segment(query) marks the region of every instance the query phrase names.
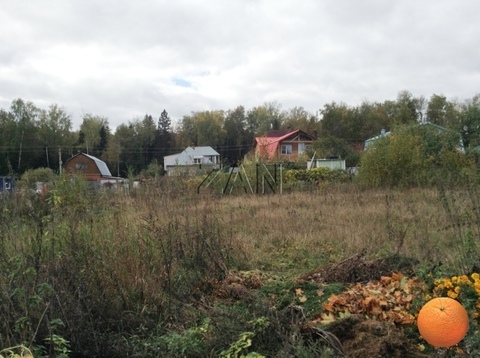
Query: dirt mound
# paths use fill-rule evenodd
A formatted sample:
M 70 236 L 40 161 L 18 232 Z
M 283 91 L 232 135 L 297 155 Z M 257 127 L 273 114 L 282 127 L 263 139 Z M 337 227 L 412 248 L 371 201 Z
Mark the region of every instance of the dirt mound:
M 243 300 L 248 300 L 252 299 L 252 290 L 255 290 L 261 287 L 264 283 L 266 279 L 265 274 L 256 270 L 251 271 L 230 271 L 223 280 L 219 281 L 210 282 L 210 285 L 213 290 L 213 296 L 220 299 Z
M 340 300 L 344 299 L 353 306 L 348 306 L 344 313 L 353 313 L 341 319 L 335 318 L 322 329 L 337 338 L 341 345 L 345 357 L 427 357 L 406 337 L 403 329 L 387 314 L 385 319 L 380 319 L 382 314 L 390 312 L 401 314 L 408 312 L 404 303 L 410 304 L 413 292 L 402 292 L 408 289 L 413 291 L 416 286 L 411 284 L 407 277 L 413 274 L 416 261 L 399 255 L 393 255 L 385 258 L 367 261 L 365 250 L 340 262 L 320 268 L 300 276 L 298 280 L 319 284 L 342 283 L 349 285 L 354 297 L 349 298 L 338 295 L 331 296 Z M 397 290 L 399 294 L 394 299 L 395 309 L 391 308 L 388 294 Z M 317 333 L 316 339 L 321 338 L 334 348 L 333 340 L 327 340 Z M 377 314 L 369 315 L 359 309 L 364 304 L 368 312 Z M 310 337 L 315 338 L 316 327 L 311 327 Z M 382 307 L 382 294 L 384 294 L 387 304 Z M 360 299 L 360 302 L 349 302 L 355 298 Z M 378 308 L 371 303 L 379 303 Z M 333 317 L 334 313 L 329 314 Z
M 380 279 L 381 276 L 389 275 L 393 272 L 401 272 L 407 275 L 413 272 L 413 268 L 417 261 L 398 255 L 393 255 L 385 258 L 369 261 L 365 260 L 366 249 L 338 263 L 323 267 L 302 275 L 297 279 L 318 283 L 357 283 Z
M 397 357 L 427 357 L 423 354 L 410 342 L 401 329 L 391 322 L 383 322 L 372 320 L 367 320 L 360 315 L 352 315 L 352 316 L 333 322 L 326 327 L 325 330 L 337 337 L 341 343 L 346 357 L 358 357 L 381 358 L 388 357 L 392 358 Z

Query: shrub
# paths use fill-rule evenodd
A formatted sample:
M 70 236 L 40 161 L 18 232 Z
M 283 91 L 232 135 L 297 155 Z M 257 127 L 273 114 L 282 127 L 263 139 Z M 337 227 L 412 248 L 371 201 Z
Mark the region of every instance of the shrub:
M 335 182 L 338 183 L 346 182 L 351 178 L 345 170 L 337 169 L 332 170 L 328 168 L 324 167 L 319 167 L 319 168 L 295 170 L 289 170 L 285 171 L 283 179 L 285 184 L 292 184 L 296 182 L 305 182 L 317 184 L 326 182 L 327 183 Z
M 20 183 L 19 181 L 19 186 L 22 187 L 33 189 L 35 188 L 35 183 L 37 182 L 52 183 L 58 177 L 51 168 L 38 168 L 37 169 L 33 169 L 25 171 L 21 178 Z
M 148 166 L 148 167 L 140 172 L 140 176 L 144 178 L 156 178 L 160 177 L 164 175 L 164 170 L 162 164 L 161 166 L 155 158 Z
M 372 187 L 408 187 L 434 184 L 439 180 L 456 180 L 465 168 L 471 168 L 473 162 L 463 155 L 458 149 L 458 137 L 453 135 L 449 132 L 442 132 L 435 128 L 421 127 L 416 126 L 399 128 L 391 134 L 377 140 L 372 147 L 362 155 L 358 176 L 358 181 L 362 184 Z

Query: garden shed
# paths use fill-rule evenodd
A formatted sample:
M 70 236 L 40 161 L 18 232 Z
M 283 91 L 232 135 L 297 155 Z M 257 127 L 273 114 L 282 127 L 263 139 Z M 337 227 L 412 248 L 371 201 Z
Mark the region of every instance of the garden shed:
M 309 160 L 307 163 L 307 169 L 310 169 L 323 167 L 327 168 L 331 170 L 337 169 L 346 170 L 346 161 L 343 159 L 312 159 L 314 160 Z

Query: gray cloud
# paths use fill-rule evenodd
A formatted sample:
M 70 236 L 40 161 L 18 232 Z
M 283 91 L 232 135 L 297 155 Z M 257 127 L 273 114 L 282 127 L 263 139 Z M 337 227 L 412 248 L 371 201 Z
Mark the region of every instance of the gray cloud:
M 149 113 L 157 117 L 164 108 L 174 120 L 198 110 L 231 109 L 241 104 L 248 108 L 276 100 L 285 109 L 300 105 L 313 113 L 327 103 L 334 101 L 355 105 L 364 100 L 375 101 L 394 99 L 400 90 L 409 90 L 416 96 L 439 94 L 462 99 L 470 98 L 478 93 L 480 53 L 476 38 L 480 28 L 476 17 L 480 9 L 480 4 L 474 0 L 455 2 L 450 0 L 400 1 L 369 0 L 336 2 L 309 0 L 298 2 L 291 0 L 173 1 L 79 0 L 28 0 L 15 2 L 3 2 L 0 18 L 0 107 L 8 108 L 15 97 L 29 100 L 42 107 L 55 103 L 65 107 L 78 127 L 85 112 L 107 117 L 112 127 Z

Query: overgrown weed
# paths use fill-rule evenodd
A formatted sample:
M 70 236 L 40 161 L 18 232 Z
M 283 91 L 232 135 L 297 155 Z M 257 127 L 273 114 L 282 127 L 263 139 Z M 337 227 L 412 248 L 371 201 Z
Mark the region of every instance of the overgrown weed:
M 132 192 L 92 191 L 84 181 L 61 178 L 43 198 L 23 191 L 0 201 L 0 216 L 4 224 L 0 233 L 0 315 L 0 348 L 23 344 L 28 347 L 39 347 L 40 354 L 53 356 L 55 347 L 49 341 L 64 342 L 62 348 L 89 357 L 138 356 L 160 349 L 181 350 L 184 343 L 199 356 L 226 351 L 246 332 L 252 329 L 248 322 L 265 316 L 270 323 L 269 336 L 259 330 L 252 339 L 251 351 L 266 354 L 309 351 L 301 341 L 288 341 L 296 327 L 286 327 L 279 312 L 261 295 L 253 296 L 248 303 L 219 304 L 211 297 L 214 285 L 222 281 L 230 270 L 261 270 L 289 280 L 300 274 L 350 256 L 366 248 L 371 258 L 396 254 L 420 260 L 425 276 L 436 267 L 459 274 L 478 266 L 479 198 L 477 184 L 470 182 L 468 186 L 442 188 L 439 193 L 434 189 L 366 189 L 348 183 L 304 192 L 292 192 L 280 195 L 216 195 L 208 192 L 196 193 L 196 183 L 185 183 L 179 180 L 158 180 Z M 277 295 L 280 311 L 289 307 L 292 291 Z M 202 326 L 209 317 L 208 334 L 197 335 L 195 329 Z

